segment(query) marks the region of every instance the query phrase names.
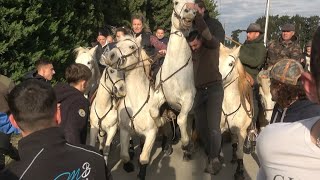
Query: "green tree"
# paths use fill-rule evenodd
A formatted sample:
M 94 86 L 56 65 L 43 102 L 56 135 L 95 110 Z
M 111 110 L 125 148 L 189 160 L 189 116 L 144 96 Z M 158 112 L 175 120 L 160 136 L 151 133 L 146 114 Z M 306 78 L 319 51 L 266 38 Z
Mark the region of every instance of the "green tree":
M 0 9 L 1 18 L 0 35 L 1 42 L 0 43 L 0 67 L 4 74 L 8 75 L 15 80 L 17 80 L 33 67 L 34 62 L 41 57 L 47 58 L 53 61 L 57 74 L 55 77 L 58 80 L 62 78 L 65 67 L 74 61 L 73 49 L 78 46 L 88 46 L 88 41 L 93 32 L 92 27 L 100 26 L 103 22 L 103 14 L 95 8 L 101 5 L 93 0 L 82 1 L 76 0 L 70 0 L 67 4 L 64 0 L 47 1 L 9 0 L 4 0 Z

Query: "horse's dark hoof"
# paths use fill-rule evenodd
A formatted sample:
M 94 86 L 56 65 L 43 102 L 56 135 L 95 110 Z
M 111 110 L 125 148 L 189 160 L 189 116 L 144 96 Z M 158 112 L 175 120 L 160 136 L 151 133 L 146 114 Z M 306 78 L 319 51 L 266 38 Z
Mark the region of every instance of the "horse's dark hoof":
M 234 164 L 237 162 L 237 157 L 232 157 L 232 160 L 230 161 L 233 165 Z
M 124 164 L 123 167 L 123 168 L 127 173 L 135 171 L 134 170 L 134 165 L 130 162 L 128 162 Z
M 130 147 L 129 150 L 129 154 L 130 160 L 133 160 L 135 153 L 134 149 Z
M 183 161 L 187 161 L 191 160 L 191 153 L 184 152 L 183 157 Z
M 171 145 L 166 145 L 163 149 L 162 151 L 164 152 L 166 156 L 170 156 L 173 152 L 173 149 Z
M 137 176 L 137 180 L 145 180 L 145 177 L 140 177 L 139 173 Z
M 244 180 L 245 179 L 244 174 L 244 172 L 242 171 L 237 171 L 234 175 L 234 179 L 237 180 Z

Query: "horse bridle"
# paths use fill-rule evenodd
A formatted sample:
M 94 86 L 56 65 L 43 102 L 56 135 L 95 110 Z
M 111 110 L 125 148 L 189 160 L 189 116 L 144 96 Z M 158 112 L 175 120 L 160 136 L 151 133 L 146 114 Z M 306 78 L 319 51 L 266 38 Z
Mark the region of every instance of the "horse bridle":
M 125 79 L 122 79 L 122 78 L 114 82 L 111 77 L 108 70 L 111 67 L 106 67 L 105 72 L 106 70 L 104 81 L 106 84 L 108 78 L 112 84 L 112 88 L 111 90 L 100 82 L 100 84 L 111 96 L 111 102 L 118 99 L 116 95 L 113 91 L 117 83 Z M 102 119 L 103 119 L 107 116 L 114 106 L 113 103 L 111 103 L 111 105 L 110 107 L 103 116 L 100 117 L 97 112 L 96 109 L 96 101 L 94 105 L 94 110 L 97 117 L 98 118 L 99 134 L 100 137 L 104 137 L 106 134 L 107 133 L 102 134 L 102 132 L 103 132 L 101 127 Z
M 129 67 L 133 66 L 133 69 L 137 64 L 141 63 L 140 62 L 139 56 L 140 57 L 139 47 L 136 42 L 133 41 L 129 39 L 125 39 L 124 41 L 130 41 L 134 43 L 136 47 L 136 49 L 135 49 L 131 52 L 128 54 L 124 54 L 119 47 L 115 47 L 120 53 L 121 54 L 120 59 L 120 61 L 118 61 L 118 69 L 122 70 L 126 70 Z M 119 68 L 120 65 L 125 63 L 127 60 L 127 58 L 135 54 L 136 52 L 137 50 L 139 53 L 138 57 L 134 56 L 135 57 L 138 59 L 138 62 L 132 64 L 128 66 L 123 68 Z
M 234 59 L 234 61 L 228 65 L 233 67 L 231 69 L 227 74 L 222 80 L 223 81 L 224 81 L 230 76 L 233 71 L 235 67 L 235 63 L 236 59 L 233 55 L 228 55 Z M 224 89 L 234 82 L 237 78 L 235 78 L 235 79 L 224 87 Z

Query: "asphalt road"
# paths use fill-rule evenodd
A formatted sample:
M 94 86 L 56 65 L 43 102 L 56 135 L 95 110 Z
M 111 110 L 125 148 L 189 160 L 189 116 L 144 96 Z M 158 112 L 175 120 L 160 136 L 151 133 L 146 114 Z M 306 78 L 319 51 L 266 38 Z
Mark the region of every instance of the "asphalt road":
M 151 161 L 147 169 L 147 174 L 146 179 L 149 180 L 218 180 L 234 180 L 233 175 L 236 169 L 236 164 L 231 164 L 231 152 L 232 150 L 230 142 L 223 145 L 223 150 L 225 158 L 225 162 L 222 169 L 218 175 L 212 176 L 208 174 L 203 171 L 205 167 L 206 161 L 206 156 L 202 148 L 198 149 L 192 157 L 192 160 L 186 162 L 182 160 L 182 152 L 180 143 L 173 146 L 174 150 L 170 156 L 166 156 L 161 150 L 161 142 L 157 140 L 151 154 Z M 138 160 L 138 153 L 140 149 L 137 145 L 135 149 L 136 153 L 135 157 L 132 162 L 135 164 L 135 171 L 130 173 L 125 172 L 122 167 L 123 165 L 119 157 L 119 137 L 117 137 L 113 143 L 113 144 L 108 163 L 108 166 L 111 167 L 112 174 L 115 180 L 130 180 L 135 179 L 139 171 Z M 249 155 L 245 154 L 244 160 L 245 170 L 245 174 L 246 180 L 255 180 L 256 175 L 258 170 L 258 165 L 255 159 L 255 155 Z M 138 144 L 138 141 L 135 137 L 134 140 L 135 144 Z

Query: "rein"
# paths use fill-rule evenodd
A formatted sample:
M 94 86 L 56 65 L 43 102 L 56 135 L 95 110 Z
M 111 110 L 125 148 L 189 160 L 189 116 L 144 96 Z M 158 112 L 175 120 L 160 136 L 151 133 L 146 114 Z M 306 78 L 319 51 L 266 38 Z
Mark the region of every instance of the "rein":
M 149 81 L 148 95 L 144 103 L 143 104 L 136 113 L 132 116 L 130 114 L 126 105 L 126 98 L 124 98 L 124 103 L 125 109 L 127 113 L 128 117 L 129 117 L 132 124 L 132 128 L 135 132 L 135 129 L 134 122 L 133 122 L 136 116 L 140 113 L 143 108 L 148 102 L 150 98 L 150 94 L 151 84 Z
M 101 125 L 103 119 L 107 116 L 114 106 L 113 103 L 113 101 L 118 99 L 114 93 L 113 94 L 113 90 L 116 84 L 122 80 L 124 79 L 120 79 L 114 82 L 111 77 L 108 71 L 108 68 L 106 68 L 105 77 L 105 84 L 108 78 L 112 84 L 112 90 L 101 83 L 99 84 L 109 93 L 111 97 L 111 105 L 107 112 L 101 117 L 98 114 L 96 108 L 96 101 L 94 105 L 94 110 L 96 115 L 98 119 L 99 132 L 99 136 L 102 137 L 106 136 L 106 131 L 103 135 L 103 133 Z

